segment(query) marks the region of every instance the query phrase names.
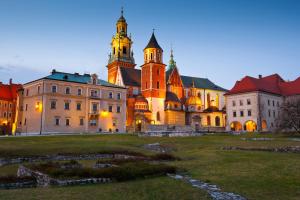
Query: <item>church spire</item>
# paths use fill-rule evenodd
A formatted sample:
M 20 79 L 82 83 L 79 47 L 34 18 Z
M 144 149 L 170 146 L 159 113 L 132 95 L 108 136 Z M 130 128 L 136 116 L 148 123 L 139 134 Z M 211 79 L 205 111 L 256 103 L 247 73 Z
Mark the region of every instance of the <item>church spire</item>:
M 173 50 L 173 49 L 171 45 L 171 52 L 170 59 L 169 63 L 168 70 L 171 70 L 176 67 L 176 62 L 174 61 Z

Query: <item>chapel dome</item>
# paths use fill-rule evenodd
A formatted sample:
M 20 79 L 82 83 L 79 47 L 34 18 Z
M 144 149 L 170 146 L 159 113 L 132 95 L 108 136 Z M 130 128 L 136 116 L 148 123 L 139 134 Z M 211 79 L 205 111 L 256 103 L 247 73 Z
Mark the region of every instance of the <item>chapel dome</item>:
M 197 96 L 190 96 L 186 101 L 186 105 L 201 105 L 202 103 L 201 99 Z

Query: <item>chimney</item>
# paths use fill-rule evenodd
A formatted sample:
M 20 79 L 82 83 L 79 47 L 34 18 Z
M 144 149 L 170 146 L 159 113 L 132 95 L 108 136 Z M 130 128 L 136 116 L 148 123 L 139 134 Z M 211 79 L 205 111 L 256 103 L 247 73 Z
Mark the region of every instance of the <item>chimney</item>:
M 11 86 L 12 82 L 12 78 L 9 79 L 9 83 Z
M 52 71 L 52 74 L 55 74 L 56 72 L 56 70 L 54 68 Z
M 260 75 L 259 73 L 258 78 L 261 79 L 262 77 L 261 73 Z

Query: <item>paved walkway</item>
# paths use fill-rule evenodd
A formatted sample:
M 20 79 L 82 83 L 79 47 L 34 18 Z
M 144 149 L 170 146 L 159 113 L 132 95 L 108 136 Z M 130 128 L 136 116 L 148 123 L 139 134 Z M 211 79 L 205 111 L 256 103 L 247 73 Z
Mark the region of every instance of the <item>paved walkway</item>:
M 190 184 L 194 187 L 204 190 L 211 196 L 213 200 L 247 200 L 246 198 L 238 194 L 227 192 L 222 192 L 220 188 L 216 185 L 210 184 L 199 180 L 193 179 L 192 178 L 188 176 L 184 176 L 176 174 L 177 175 L 172 174 L 168 174 L 168 176 L 174 179 L 181 180 L 186 182 Z

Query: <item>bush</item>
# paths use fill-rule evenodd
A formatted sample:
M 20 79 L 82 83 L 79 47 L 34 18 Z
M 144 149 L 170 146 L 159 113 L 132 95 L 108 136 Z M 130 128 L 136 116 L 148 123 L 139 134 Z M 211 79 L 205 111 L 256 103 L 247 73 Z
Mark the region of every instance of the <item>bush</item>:
M 0 177 L 0 184 L 14 183 L 18 183 L 31 181 L 35 181 L 37 180 L 33 177 L 29 176 L 25 177 L 9 176 L 2 176 L 4 177 Z

